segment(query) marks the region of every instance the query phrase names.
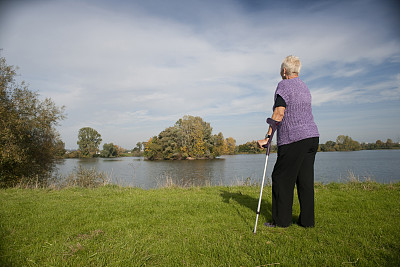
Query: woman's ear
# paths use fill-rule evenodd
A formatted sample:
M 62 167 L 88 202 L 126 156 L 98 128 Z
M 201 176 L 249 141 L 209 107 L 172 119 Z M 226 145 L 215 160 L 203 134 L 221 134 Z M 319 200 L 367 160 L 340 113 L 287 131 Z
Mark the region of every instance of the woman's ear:
M 282 79 L 286 79 L 286 68 L 283 68 L 281 72 Z

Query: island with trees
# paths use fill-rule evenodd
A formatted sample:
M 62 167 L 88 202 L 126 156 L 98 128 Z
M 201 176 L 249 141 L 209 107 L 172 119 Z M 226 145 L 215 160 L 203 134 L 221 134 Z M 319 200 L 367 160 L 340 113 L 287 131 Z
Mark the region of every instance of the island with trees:
M 210 123 L 206 122 L 200 117 L 187 115 L 180 119 L 172 126 L 167 128 L 156 136 L 151 137 L 145 144 L 144 155 L 145 158 L 151 160 L 158 160 L 162 159 L 167 160 L 198 159 L 212 159 L 223 154 L 235 154 L 236 141 L 231 137 L 225 139 L 222 133 L 212 134 L 212 128 Z

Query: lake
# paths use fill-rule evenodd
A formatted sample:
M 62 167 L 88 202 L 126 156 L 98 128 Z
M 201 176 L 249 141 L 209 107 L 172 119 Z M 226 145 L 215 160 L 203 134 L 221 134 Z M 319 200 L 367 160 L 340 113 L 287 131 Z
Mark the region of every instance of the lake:
M 94 168 L 98 171 L 105 172 L 111 179 L 112 183 L 128 186 L 134 186 L 148 189 L 162 186 L 169 180 L 176 184 L 183 186 L 197 185 L 239 185 L 247 181 L 251 183 L 261 183 L 265 161 L 265 154 L 247 154 L 240 155 L 223 156 L 217 159 L 207 160 L 163 161 L 148 161 L 138 157 L 131 157 L 108 159 L 104 158 L 84 159 L 63 159 L 57 165 L 58 173 L 65 176 L 73 172 L 80 166 L 87 168 Z M 332 182 L 345 182 L 352 176 L 361 180 L 370 179 L 381 183 L 400 182 L 400 150 L 363 150 L 348 152 L 323 152 L 317 153 L 315 165 L 315 182 L 327 183 Z M 268 162 L 267 179 L 271 179 L 272 170 L 276 160 L 277 154 L 270 154 Z

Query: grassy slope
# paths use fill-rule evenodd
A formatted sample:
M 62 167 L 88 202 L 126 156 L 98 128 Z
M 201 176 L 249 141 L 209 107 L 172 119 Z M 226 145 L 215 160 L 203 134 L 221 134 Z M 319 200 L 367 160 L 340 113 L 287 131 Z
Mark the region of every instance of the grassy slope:
M 103 187 L 95 189 L 72 188 L 60 190 L 0 189 L 0 222 L 1 254 L 0 265 L 31 266 L 139 266 L 143 265 L 178 266 L 260 266 L 269 264 L 292 265 L 319 265 L 338 266 L 343 264 L 358 265 L 379 265 L 394 266 L 400 264 L 400 183 L 392 185 L 381 185 L 372 183 L 316 185 L 316 228 L 305 229 L 295 225 L 285 229 L 280 228 L 270 229 L 263 226 L 263 222 L 271 219 L 271 187 L 265 188 L 258 230 L 256 236 L 253 232 L 259 187 L 232 187 L 168 188 L 153 190 L 113 187 Z M 294 205 L 294 219 L 300 210 L 297 200 Z

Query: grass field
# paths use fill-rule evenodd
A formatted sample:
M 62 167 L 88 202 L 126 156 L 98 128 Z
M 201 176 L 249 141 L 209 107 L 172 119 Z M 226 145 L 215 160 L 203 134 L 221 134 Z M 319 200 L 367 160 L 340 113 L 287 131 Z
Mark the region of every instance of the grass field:
M 259 190 L 256 186 L 172 188 L 147 190 L 114 186 L 107 186 L 91 189 L 84 188 L 50 189 L 0 189 L 0 210 L 1 266 L 278 266 L 400 266 L 400 183 L 385 185 L 369 182 L 343 184 L 316 185 L 316 228 L 304 229 L 294 224 L 288 228 L 265 228 L 262 223 L 271 219 L 271 187 L 265 188 L 257 235 L 253 233 Z M 299 211 L 297 199 L 294 204 L 294 222 Z

